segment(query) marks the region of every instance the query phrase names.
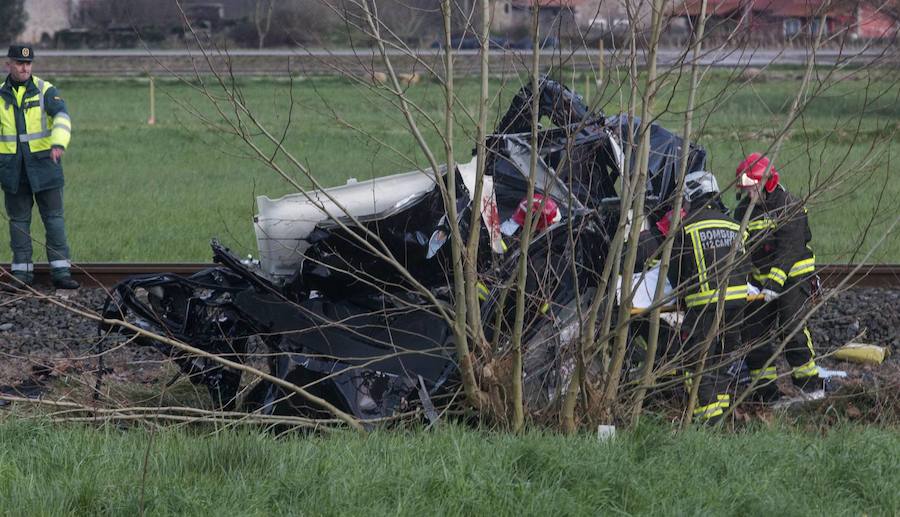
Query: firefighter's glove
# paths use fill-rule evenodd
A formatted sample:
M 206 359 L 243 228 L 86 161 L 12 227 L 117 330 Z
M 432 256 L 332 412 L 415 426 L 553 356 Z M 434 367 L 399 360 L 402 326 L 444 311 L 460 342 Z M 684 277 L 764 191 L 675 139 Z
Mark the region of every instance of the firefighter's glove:
M 769 289 L 764 289 L 760 292 L 764 297 L 766 303 L 771 302 L 777 299 L 781 294 Z

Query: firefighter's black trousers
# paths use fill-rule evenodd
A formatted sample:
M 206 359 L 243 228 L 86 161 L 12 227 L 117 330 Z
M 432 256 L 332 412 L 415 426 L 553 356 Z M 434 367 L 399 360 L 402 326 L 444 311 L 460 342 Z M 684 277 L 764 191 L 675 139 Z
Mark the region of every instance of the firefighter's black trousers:
M 698 400 L 693 416 L 700 421 L 705 421 L 722 415 L 730 405 L 729 384 L 731 379 L 728 370 L 733 360 L 733 352 L 739 347 L 741 338 L 741 322 L 743 315 L 743 303 L 726 306 L 715 336 L 710 343 L 708 352 L 698 390 Z M 687 353 L 685 364 L 687 372 L 696 372 L 702 353 L 702 346 L 714 322 L 716 308 L 714 303 L 710 305 L 690 308 L 686 312 L 681 332 L 686 336 L 685 349 Z M 690 389 L 690 381 L 686 385 Z
M 745 321 L 742 331 L 743 342 L 750 347 L 746 360 L 752 378 L 760 382 L 773 381 L 777 378 L 774 361 L 764 371 L 763 366 L 773 355 L 778 346 L 793 332 L 797 330 L 784 347 L 784 355 L 792 370 L 792 374 L 795 380 L 802 380 L 818 375 L 811 336 L 807 326 L 797 329 L 797 325 L 805 315 L 811 295 L 811 285 L 807 277 L 789 278 L 780 297 L 769 303 L 747 303 Z

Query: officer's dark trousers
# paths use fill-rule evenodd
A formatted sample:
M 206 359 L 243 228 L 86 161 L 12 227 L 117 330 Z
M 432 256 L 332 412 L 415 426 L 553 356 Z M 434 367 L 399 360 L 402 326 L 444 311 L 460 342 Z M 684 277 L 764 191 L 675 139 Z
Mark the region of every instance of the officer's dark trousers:
M 742 318 L 743 310 L 742 305 L 726 307 L 715 336 L 710 343 L 698 391 L 698 400 L 693 416 L 700 421 L 708 420 L 719 416 L 730 407 L 729 383 L 732 377 L 727 373 L 733 359 L 733 351 L 740 346 L 741 332 L 740 322 Z M 686 367 L 687 372 L 696 372 L 702 353 L 702 347 L 714 322 L 715 314 L 715 304 L 704 307 L 689 308 L 686 312 L 682 330 L 686 335 L 685 349 L 687 354 Z
M 762 382 L 777 379 L 774 360 L 767 369 L 763 370 L 763 366 L 773 355 L 778 346 L 793 332 L 795 333 L 784 346 L 784 355 L 792 370 L 793 377 L 798 380 L 819 375 L 815 364 L 812 340 L 808 328 L 804 325 L 798 330 L 797 325 L 805 315 L 811 295 L 811 287 L 807 277 L 789 278 L 780 297 L 769 303 L 754 302 L 747 304 L 745 321 L 742 332 L 744 343 L 750 346 L 750 351 L 745 358 L 752 377 Z
M 24 172 L 18 190 L 15 195 L 5 191 L 5 206 L 9 221 L 10 245 L 13 255 L 13 265 L 31 264 L 33 251 L 30 227 L 33 207 L 36 201 L 46 232 L 45 242 L 47 257 L 51 267 L 68 267 L 69 251 L 64 225 L 63 189 L 59 188 L 33 193 Z

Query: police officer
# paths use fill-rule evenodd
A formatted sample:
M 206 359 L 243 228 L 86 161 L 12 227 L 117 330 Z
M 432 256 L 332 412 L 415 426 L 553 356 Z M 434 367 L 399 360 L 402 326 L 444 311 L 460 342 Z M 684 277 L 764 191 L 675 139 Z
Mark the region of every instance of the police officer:
M 752 282 L 765 297 L 765 303 L 748 311 L 744 329 L 745 340 L 752 345 L 746 360 L 752 378 L 758 382 L 754 397 L 764 402 L 773 402 L 782 396 L 774 382 L 777 377 L 775 363 L 763 369 L 773 354 L 771 340 L 784 340 L 793 330 L 811 296 L 811 278 L 815 270 L 815 257 L 809 245 L 811 238 L 806 209 L 801 200 L 791 194 L 780 184 L 778 171 L 770 163 L 769 159 L 759 153 L 752 153 L 736 168 L 737 184 L 744 196 L 735 211 L 736 219 L 742 220 L 752 199 L 756 200 L 748 226 L 749 235 L 748 244 L 752 265 Z M 792 370 L 792 380 L 807 399 L 824 397 L 823 383 L 819 377 L 811 335 L 806 325 L 785 344 L 784 354 Z
M 51 278 L 54 286 L 63 289 L 77 289 L 80 285 L 71 277 L 68 246 L 64 227 L 62 158 L 70 141 L 71 123 L 65 104 L 57 89 L 48 82 L 32 75 L 33 47 L 13 44 L 9 47 L 6 64 L 8 75 L 0 87 L 0 183 L 4 192 L 13 257 L 11 268 L 13 276 L 20 284 L 30 285 L 33 281 L 32 244 L 30 230 L 33 205 L 37 203 L 46 231 L 46 251 L 51 270 Z
M 740 232 L 740 225 L 726 214 L 726 210 L 719 198 L 719 189 L 715 177 L 709 172 L 697 171 L 686 175 L 684 195 L 686 214 L 684 223 L 674 237 L 672 257 L 668 277 L 686 310 L 681 334 L 686 335 L 684 347 L 688 355 L 698 361 L 702 351 L 700 347 L 713 325 L 721 288 L 725 287 L 723 313 L 716 335 L 712 340 L 698 391 L 698 403 L 693 416 L 700 422 L 715 422 L 730 407 L 731 399 L 728 388 L 727 363 L 730 355 L 740 344 L 740 322 L 748 294 L 747 275 L 749 268 L 743 256 L 743 238 Z M 733 244 L 737 253 L 730 270 L 726 266 Z

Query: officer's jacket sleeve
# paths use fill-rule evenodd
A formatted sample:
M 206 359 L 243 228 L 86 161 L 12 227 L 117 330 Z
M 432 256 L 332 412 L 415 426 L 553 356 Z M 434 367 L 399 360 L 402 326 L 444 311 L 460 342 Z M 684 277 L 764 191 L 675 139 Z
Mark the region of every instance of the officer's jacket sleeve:
M 65 101 L 61 97 L 56 87 L 49 87 L 44 96 L 45 111 L 51 119 L 51 144 L 55 147 L 67 148 L 70 141 L 72 128 L 71 119 L 68 113 Z

